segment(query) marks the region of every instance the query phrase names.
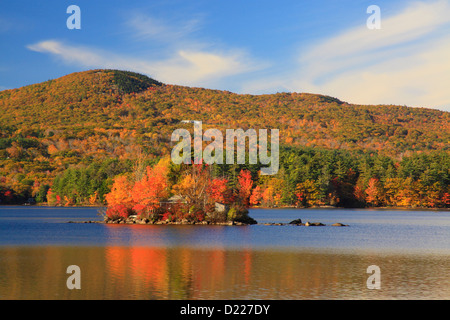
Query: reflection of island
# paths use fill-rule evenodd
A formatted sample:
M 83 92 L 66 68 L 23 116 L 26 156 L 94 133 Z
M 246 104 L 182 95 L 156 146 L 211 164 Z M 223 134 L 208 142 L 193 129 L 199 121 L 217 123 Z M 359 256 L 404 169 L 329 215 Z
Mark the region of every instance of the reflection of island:
M 221 249 L 209 250 L 194 250 L 187 248 L 172 249 L 140 247 L 136 248 L 112 247 L 106 247 L 105 254 L 108 268 L 107 272 L 115 275 L 114 280 L 118 288 L 123 288 L 130 291 L 130 283 L 139 284 L 147 292 L 153 293 L 153 299 L 210 299 L 212 296 L 204 296 L 205 292 L 214 295 L 226 288 L 230 290 L 234 287 L 244 286 L 248 284 L 251 276 L 251 252 L 246 250 L 230 254 L 225 250 Z
M 214 177 L 210 166 L 201 164 L 197 165 L 173 164 L 169 158 L 163 158 L 159 163 L 152 167 L 139 168 L 133 175 L 121 175 L 115 178 L 110 193 L 105 196 L 108 206 L 104 214 L 105 222 L 112 223 L 165 224 L 169 223 L 182 224 L 211 224 L 244 225 L 257 223 L 248 215 L 248 211 L 253 183 L 250 171 L 246 170 L 241 170 L 235 186 L 230 185 L 229 181 L 225 178 Z

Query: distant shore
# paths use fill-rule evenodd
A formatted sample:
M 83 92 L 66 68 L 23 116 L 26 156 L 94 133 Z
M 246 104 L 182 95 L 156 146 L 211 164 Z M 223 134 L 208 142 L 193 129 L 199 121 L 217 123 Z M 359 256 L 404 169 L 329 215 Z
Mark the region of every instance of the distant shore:
M 295 209 L 299 210 L 316 209 L 342 209 L 347 210 L 351 209 L 358 210 L 392 210 L 415 211 L 450 211 L 450 208 L 441 208 L 419 207 L 347 207 L 325 206 L 302 207 L 289 206 L 271 207 L 254 206 L 248 209 L 265 209 L 269 210 L 274 209 Z
M 265 209 L 269 210 L 276 209 L 296 209 L 300 210 L 311 209 L 343 209 L 350 210 L 348 209 L 363 210 L 388 210 L 411 211 L 450 211 L 450 208 L 442 208 L 420 207 L 358 207 L 341 207 L 326 205 L 322 206 L 302 207 L 288 206 L 272 207 L 256 206 L 248 208 L 250 209 Z M 82 207 L 91 208 L 101 208 L 105 206 L 99 205 L 89 205 L 63 206 L 51 206 L 45 203 L 40 203 L 38 204 L 29 205 L 25 204 L 0 204 L 0 206 L 26 206 L 31 207 L 36 206 L 40 207 L 71 208 L 84 208 Z

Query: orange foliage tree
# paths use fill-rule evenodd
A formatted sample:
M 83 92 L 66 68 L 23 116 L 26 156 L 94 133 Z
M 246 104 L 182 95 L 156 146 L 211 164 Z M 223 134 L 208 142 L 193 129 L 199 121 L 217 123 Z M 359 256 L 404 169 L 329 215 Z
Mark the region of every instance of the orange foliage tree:
M 376 178 L 371 178 L 369 181 L 368 186 L 365 191 L 367 195 L 366 197 L 366 201 L 370 204 L 374 206 L 378 206 L 381 202 L 381 196 L 382 198 L 381 192 L 381 188 L 380 181 Z
M 143 216 L 154 213 L 160 206 L 160 201 L 169 195 L 168 170 L 168 163 L 167 159 L 163 159 L 158 164 L 153 167 L 147 167 L 144 175 L 137 181 L 133 182 L 130 176 L 124 175 L 117 176 L 114 181 L 111 192 L 105 195 L 106 200 L 108 205 L 108 209 L 106 213 L 108 217 L 126 217 L 133 213 Z
M 120 204 L 124 205 L 130 209 L 133 207 L 134 203 L 132 196 L 132 190 L 133 186 L 128 176 L 124 175 L 118 175 L 115 179 L 110 193 L 106 194 L 105 198 L 109 207 Z
M 153 167 L 147 167 L 145 175 L 140 180 L 135 183 L 132 189 L 132 197 L 134 204 L 133 209 L 137 214 L 141 216 L 150 214 L 160 207 L 160 201 L 169 196 L 169 186 L 167 174 L 168 170 L 167 163 L 161 162 Z

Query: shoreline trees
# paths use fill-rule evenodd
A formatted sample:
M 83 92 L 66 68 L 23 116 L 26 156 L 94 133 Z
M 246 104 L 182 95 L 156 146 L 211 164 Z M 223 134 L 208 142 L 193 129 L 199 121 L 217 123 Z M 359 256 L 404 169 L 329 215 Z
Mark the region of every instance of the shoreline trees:
M 123 204 L 131 211 L 135 205 L 141 204 L 148 209 L 152 201 L 179 193 L 189 200 L 190 206 L 199 206 L 206 212 L 206 204 L 212 205 L 216 202 L 229 204 L 238 199 L 244 207 L 284 207 L 310 207 L 325 206 L 350 207 L 450 208 L 450 156 L 444 152 L 433 152 L 426 154 L 416 154 L 398 161 L 374 154 L 356 154 L 349 152 L 314 148 L 292 149 L 282 148 L 279 173 L 272 176 L 259 175 L 258 165 L 216 165 L 196 167 L 192 165 L 173 165 L 167 157 L 165 165 L 143 160 L 139 169 L 130 161 L 106 160 L 100 163 L 93 162 L 85 166 L 78 165 L 70 166 L 59 174 L 51 181 L 41 182 L 29 179 L 29 191 L 23 195 L 19 195 L 15 189 L 7 189 L 0 186 L 0 198 L 2 204 L 22 204 L 32 195 L 38 203 L 46 203 L 53 206 Z M 136 207 L 134 211 L 142 212 L 143 208 Z
M 261 129 L 278 128 L 280 132 L 280 169 L 277 175 L 267 177 L 259 176 L 259 165 L 235 165 L 211 166 L 211 179 L 225 179 L 212 184 L 218 189 L 225 184 L 235 196 L 241 170 L 250 170 L 252 179 L 250 196 L 245 201 L 252 206 L 298 206 L 305 207 L 325 205 L 345 207 L 388 206 L 449 208 L 450 126 L 450 113 L 431 109 L 386 105 L 369 106 L 349 104 L 332 97 L 303 93 L 282 93 L 263 95 L 250 95 L 200 88 L 166 85 L 142 75 L 118 70 L 91 70 L 16 89 L 0 91 L 0 204 L 22 204 L 33 198 L 39 204 L 62 205 L 103 205 L 117 175 L 138 175 L 133 179 L 139 179 L 145 174 L 147 165 L 153 167 L 159 159 L 170 152 L 170 135 L 177 128 L 192 127 L 181 122 L 185 119 L 202 121 L 205 127 L 223 130 L 227 128 Z M 144 150 L 149 156 L 138 172 L 133 166 L 140 150 Z M 170 171 L 168 178 L 169 184 L 180 183 L 181 171 Z M 216 190 L 215 196 L 220 197 L 221 192 Z

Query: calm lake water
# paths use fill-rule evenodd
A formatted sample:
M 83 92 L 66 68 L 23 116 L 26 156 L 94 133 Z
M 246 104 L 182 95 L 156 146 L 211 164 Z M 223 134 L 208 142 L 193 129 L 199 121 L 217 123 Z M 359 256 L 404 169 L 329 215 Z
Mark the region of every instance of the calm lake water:
M 0 208 L 0 299 L 291 299 L 450 299 L 450 211 L 351 210 L 343 209 L 253 209 L 249 214 L 260 223 L 252 226 L 122 225 L 72 223 L 68 221 L 102 220 L 95 208 L 58 208 L 13 206 Z M 69 275 L 65 272 L 69 265 L 78 265 L 81 271 L 81 290 L 69 290 L 65 284 Z M 285 226 L 266 226 L 261 223 L 272 222 L 286 223 L 299 217 L 304 222 L 323 222 L 325 227 Z M 380 267 L 380 289 L 369 289 L 367 268 L 372 265 Z M 335 222 L 347 223 L 349 227 L 332 227 Z

